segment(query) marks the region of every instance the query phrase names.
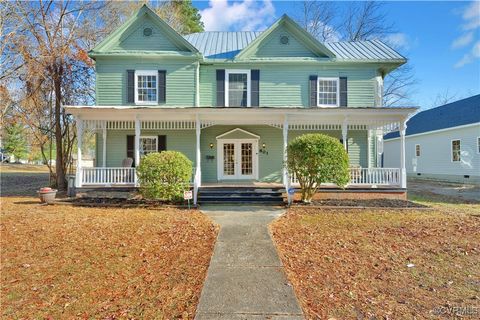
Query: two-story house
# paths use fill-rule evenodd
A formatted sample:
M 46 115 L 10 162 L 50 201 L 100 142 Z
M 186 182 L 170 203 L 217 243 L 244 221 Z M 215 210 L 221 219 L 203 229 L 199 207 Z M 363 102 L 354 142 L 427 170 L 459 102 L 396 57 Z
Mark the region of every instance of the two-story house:
M 320 43 L 285 14 L 264 32 L 204 32 L 181 36 L 145 5 L 89 53 L 96 63 L 96 106 L 66 106 L 67 112 L 76 118 L 78 134 L 78 159 L 81 159 L 82 135 L 85 130 L 94 130 L 96 134 L 96 168 L 86 168 L 78 161 L 76 187 L 99 185 L 107 186 L 136 184 L 134 167 L 146 153 L 167 150 L 180 150 L 193 161 L 195 170 L 192 176 L 196 198 L 198 187 L 214 183 L 261 182 L 288 185 L 295 182 L 284 169 L 287 145 L 290 140 L 305 133 L 320 132 L 336 137 L 342 142 L 349 154 L 352 176 L 351 185 L 382 186 L 406 188 L 404 162 L 397 168 L 377 168 L 379 139 L 392 128 L 405 132 L 405 120 L 416 108 L 382 108 L 383 80 L 385 75 L 406 62 L 405 58 L 380 41 Z

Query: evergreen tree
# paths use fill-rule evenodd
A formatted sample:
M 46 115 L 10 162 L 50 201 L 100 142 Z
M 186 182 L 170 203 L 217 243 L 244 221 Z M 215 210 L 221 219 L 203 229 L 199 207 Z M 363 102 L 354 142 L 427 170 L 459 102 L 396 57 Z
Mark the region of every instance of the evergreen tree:
M 23 127 L 19 124 L 15 124 L 6 127 L 5 130 L 6 135 L 5 140 L 4 147 L 7 153 L 14 156 L 17 163 L 20 159 L 24 159 L 27 155 L 27 141 L 24 132 Z

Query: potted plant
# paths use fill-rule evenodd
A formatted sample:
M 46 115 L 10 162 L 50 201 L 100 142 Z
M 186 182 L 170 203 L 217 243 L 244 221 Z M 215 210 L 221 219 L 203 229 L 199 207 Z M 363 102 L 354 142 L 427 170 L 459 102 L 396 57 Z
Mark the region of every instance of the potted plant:
M 37 192 L 42 203 L 50 204 L 54 202 L 56 196 L 57 190 L 49 187 L 46 187 L 42 188 L 38 191 Z

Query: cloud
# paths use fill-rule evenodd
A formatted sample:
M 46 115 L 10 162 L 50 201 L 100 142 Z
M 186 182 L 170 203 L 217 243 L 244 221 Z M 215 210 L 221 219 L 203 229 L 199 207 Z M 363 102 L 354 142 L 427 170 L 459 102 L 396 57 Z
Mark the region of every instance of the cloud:
M 236 30 L 237 31 L 262 31 L 269 27 L 275 18 L 275 9 L 271 0 L 258 1 L 250 0 L 246 0 L 238 2 L 232 2 L 230 3 L 226 0 L 209 0 L 209 7 L 208 7 L 201 11 L 202 20 L 205 26 L 205 30 L 210 31 Z
M 473 62 L 477 59 L 480 58 L 480 41 L 477 41 L 471 50 L 463 56 L 461 60 L 460 60 L 455 64 L 455 68 L 459 68 L 464 66 L 465 65 Z
M 474 37 L 474 32 L 469 32 L 459 37 L 453 41 L 452 46 L 453 49 L 464 47 L 468 45 L 473 41 Z
M 480 27 L 480 2 L 474 0 L 471 4 L 466 7 L 463 11 L 462 17 L 465 22 L 463 26 L 464 30 L 472 30 Z
M 457 14 L 460 14 L 463 22 L 460 29 L 464 30 L 464 33 L 458 37 L 452 42 L 451 46 L 453 49 L 457 49 L 469 46 L 477 38 L 476 35 L 480 26 L 480 1 L 474 1 L 469 4 L 457 12 Z M 473 45 L 454 66 L 455 68 L 459 68 L 473 62 L 480 57 L 480 41 L 476 41 Z
M 410 48 L 410 43 L 409 38 L 406 34 L 402 33 L 394 33 L 385 37 L 385 41 L 392 46 L 397 49 L 402 49 L 409 50 Z

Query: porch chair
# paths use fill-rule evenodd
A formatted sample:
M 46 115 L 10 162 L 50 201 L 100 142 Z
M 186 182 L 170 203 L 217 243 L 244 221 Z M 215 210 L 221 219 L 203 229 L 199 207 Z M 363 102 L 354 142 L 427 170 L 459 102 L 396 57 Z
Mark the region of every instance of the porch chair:
M 130 171 L 126 173 L 121 177 L 120 176 L 120 181 L 122 181 L 123 179 L 124 182 L 133 183 L 134 181 L 133 173 Z M 133 159 L 129 157 L 123 159 L 121 165 L 122 168 L 131 168 L 133 164 Z

